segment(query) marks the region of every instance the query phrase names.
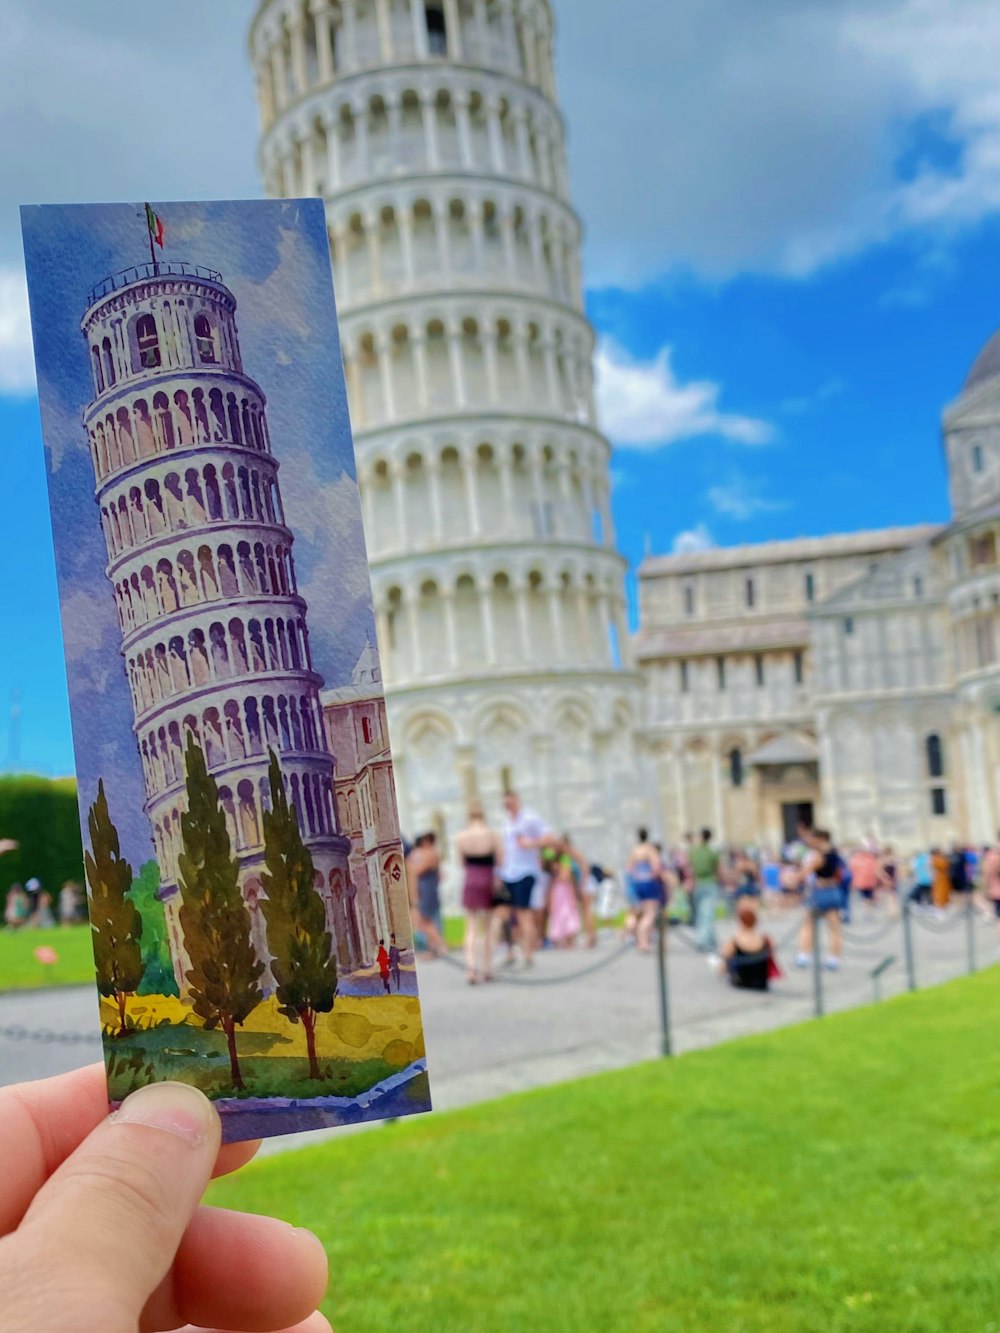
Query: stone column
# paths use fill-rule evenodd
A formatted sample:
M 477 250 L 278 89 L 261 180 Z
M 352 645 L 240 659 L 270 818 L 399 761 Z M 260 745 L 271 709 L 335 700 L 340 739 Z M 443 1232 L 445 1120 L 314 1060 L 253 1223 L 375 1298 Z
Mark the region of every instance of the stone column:
M 440 159 L 437 130 L 437 115 L 435 98 L 430 94 L 420 94 L 420 102 L 425 141 L 426 160 L 428 169 L 433 171 L 440 167 Z
M 483 345 L 488 401 L 495 406 L 500 400 L 497 353 L 497 332 L 495 326 L 484 326 L 481 330 L 481 337 Z
M 385 63 L 391 63 L 394 57 L 394 52 L 391 25 L 391 19 L 388 0 L 375 0 L 375 9 L 379 40 L 381 60 Z
M 414 45 L 417 60 L 426 61 L 429 56 L 429 48 L 425 5 L 423 0 L 410 0 L 411 16 L 413 29 Z
M 338 299 L 340 307 L 348 307 L 351 303 L 351 289 L 348 256 L 347 237 L 347 228 L 340 224 L 334 224 L 330 230 L 332 241 L 334 272 Z
M 358 100 L 351 102 L 354 119 L 355 143 L 355 173 L 356 179 L 365 179 L 370 173 L 369 131 L 368 122 L 368 105 Z
M 341 185 L 341 149 L 339 128 L 340 124 L 338 117 L 332 115 L 323 120 L 326 135 L 327 157 L 327 193 L 331 194 L 337 191 Z
M 483 631 L 485 654 L 488 666 L 492 667 L 497 664 L 495 622 L 492 596 L 493 592 L 492 583 L 488 582 L 482 587 L 479 592 Z
M 532 394 L 532 378 L 529 345 L 529 326 L 527 320 L 519 319 L 515 327 L 514 341 L 515 353 L 517 363 L 520 395 L 522 402 L 530 401 Z
M 408 673 L 408 679 L 418 679 L 423 675 L 420 633 L 419 626 L 419 590 L 408 586 L 406 590 L 410 645 L 410 669 Z
M 450 216 L 447 204 L 441 202 L 435 199 L 432 203 L 432 209 L 438 253 L 438 261 L 441 274 L 444 279 L 450 278 L 451 270 L 449 242 Z
M 518 156 L 518 173 L 524 180 L 532 180 L 531 147 L 528 126 L 528 114 L 526 108 L 520 102 L 512 108 Z
M 394 549 L 405 551 L 409 546 L 405 479 L 406 475 L 405 465 L 395 459 L 390 466 L 390 473 L 393 487 L 396 517 L 396 544 Z
M 501 217 L 500 222 L 501 234 L 507 277 L 512 282 L 516 281 L 518 273 L 514 215 L 512 209 L 508 206 Z
M 443 512 L 440 477 L 440 462 L 436 455 L 428 455 L 425 461 L 427 471 L 429 488 L 432 538 L 435 545 L 440 546 L 444 537 Z
M 359 65 L 357 14 L 357 5 L 356 0 L 341 0 L 344 45 L 344 72 L 351 72 L 357 69 Z
M 548 585 L 547 591 L 551 630 L 553 638 L 554 655 L 557 662 L 564 662 L 566 657 L 565 640 L 561 601 L 561 585 Z
M 273 122 L 275 115 L 275 103 L 272 71 L 269 63 L 262 63 L 257 69 L 256 73 L 257 83 L 257 93 L 260 110 L 260 122 L 262 131 L 266 132 Z
M 365 213 L 363 223 L 368 254 L 372 296 L 378 297 L 381 293 L 382 285 L 381 260 L 379 240 L 380 228 L 380 219 L 374 213 Z
M 417 393 L 418 408 L 423 412 L 428 411 L 430 402 L 426 353 L 426 335 L 424 329 L 417 329 L 411 332 L 410 339 L 413 354 Z
M 520 75 L 517 35 L 513 11 L 513 0 L 499 0 L 502 27 L 507 67 L 510 72 Z
M 481 523 L 477 479 L 478 457 L 474 448 L 462 449 L 461 455 L 467 507 L 469 518 L 471 536 L 477 539 L 481 534 Z
M 375 554 L 375 519 L 374 496 L 375 479 L 373 471 L 366 471 L 363 477 L 359 469 L 359 488 L 363 513 L 363 522 L 366 538 L 367 547 L 369 554 Z
M 534 281 L 537 288 L 543 290 L 548 288 L 548 277 L 546 269 L 544 246 L 541 224 L 541 216 L 537 213 L 532 213 L 527 220 L 534 273 Z
M 391 421 L 396 416 L 396 409 L 392 371 L 392 344 L 391 340 L 384 331 L 380 331 L 377 336 L 376 346 L 378 358 L 383 400 L 383 420 Z
M 503 531 L 511 536 L 518 535 L 518 528 L 513 481 L 513 460 L 512 451 L 502 447 L 498 452 L 498 466 L 500 474 L 502 498 L 503 502 Z
M 310 124 L 306 129 L 300 144 L 303 194 L 307 196 L 312 196 L 319 193 L 317 186 L 313 142 L 312 126 Z
M 384 99 L 386 107 L 389 154 L 393 170 L 397 170 L 403 156 L 400 150 L 401 134 L 401 103 L 397 94 L 393 91 L 386 94 Z
M 477 199 L 468 204 L 468 215 L 474 270 L 477 274 L 482 274 L 485 268 L 484 255 L 484 230 L 483 209 L 481 204 Z
M 403 271 L 403 280 L 405 288 L 409 290 L 415 286 L 416 280 L 413 246 L 413 212 L 407 207 L 403 207 L 396 216 L 400 234 L 400 242 Z
M 561 411 L 560 393 L 554 331 L 549 327 L 544 331 L 542 345 L 545 363 L 545 368 L 549 400 L 551 406 L 554 411 Z
M 523 48 L 525 55 L 525 75 L 527 82 L 534 86 L 539 86 L 538 52 L 536 46 L 537 36 L 533 18 L 528 15 L 522 15 L 521 22 L 521 36 Z
M 301 8 L 296 8 L 289 24 L 293 78 L 296 92 L 299 96 L 304 95 L 308 90 L 308 75 L 306 53 L 304 23 L 304 15 Z
M 455 672 L 459 670 L 460 662 L 454 601 L 454 589 L 450 587 L 441 588 L 445 626 L 446 652 L 449 672 Z
M 463 57 L 462 36 L 460 18 L 457 0 L 444 0 L 444 7 L 449 57 L 455 61 L 461 61 Z
M 453 97 L 453 102 L 455 109 L 456 123 L 460 154 L 460 166 L 466 170 L 471 170 L 475 165 L 471 135 L 470 112 L 470 98 L 468 93 L 463 90 L 458 90 Z
M 314 20 L 319 80 L 325 84 L 332 80 L 333 74 L 330 16 L 327 0 L 313 0 L 312 9 Z
M 591 638 L 589 611 L 589 599 L 586 585 L 582 582 L 577 590 L 577 610 L 581 652 L 584 662 L 591 662 L 594 657 L 593 646 Z
M 506 156 L 500 116 L 501 105 L 500 99 L 491 95 L 487 100 L 487 123 L 492 167 L 497 173 L 502 175 L 506 174 Z
M 462 343 L 463 339 L 463 332 L 462 325 L 457 321 L 450 321 L 447 330 L 451 368 L 456 407 L 460 409 L 466 406 L 467 400 Z
M 532 654 L 531 644 L 530 611 L 528 601 L 528 586 L 524 578 L 518 578 L 514 588 L 516 600 L 520 642 L 520 656 L 523 661 L 530 661 Z
M 287 82 L 287 75 L 285 62 L 283 41 L 279 39 L 271 51 L 271 60 L 272 78 L 276 105 L 279 112 L 283 110 L 288 105 Z

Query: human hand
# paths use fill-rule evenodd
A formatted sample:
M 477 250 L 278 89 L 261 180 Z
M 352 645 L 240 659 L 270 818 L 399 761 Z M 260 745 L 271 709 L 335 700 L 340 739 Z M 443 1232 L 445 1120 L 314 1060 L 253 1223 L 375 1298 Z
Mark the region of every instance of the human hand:
M 330 1333 L 330 1324 L 315 1309 L 326 1288 L 326 1257 L 317 1238 L 277 1220 L 198 1206 L 209 1178 L 235 1170 L 255 1155 L 258 1143 L 221 1146 L 219 1113 L 200 1092 L 180 1084 L 155 1084 L 135 1092 L 109 1118 L 103 1068 L 94 1066 L 58 1078 L 0 1089 L 0 1284 L 3 1333 L 149 1333 L 165 1330 L 204 1328 L 252 1333 Z
M 0 854 L 2 854 L 16 850 L 19 845 L 16 840 L 10 839 L 0 839 Z

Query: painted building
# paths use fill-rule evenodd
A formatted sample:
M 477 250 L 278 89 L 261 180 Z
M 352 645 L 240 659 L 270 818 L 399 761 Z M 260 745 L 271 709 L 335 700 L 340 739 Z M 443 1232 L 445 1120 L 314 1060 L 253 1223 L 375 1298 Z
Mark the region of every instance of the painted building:
M 402 948 L 412 943 L 405 872 L 402 858 L 393 767 L 379 661 L 374 647 L 369 644 L 357 661 L 351 684 L 321 694 L 325 729 L 330 749 L 335 755 L 334 791 L 339 827 L 352 841 L 347 884 L 347 920 L 358 949 L 373 957 L 378 941 L 394 934 Z
M 178 860 L 185 795 L 184 752 L 189 734 L 197 740 L 216 779 L 259 956 L 268 959 L 265 924 L 259 906 L 264 855 L 262 814 L 269 801 L 268 750 L 278 753 L 338 947 L 352 963 L 363 961 L 352 947 L 336 884 L 346 873 L 351 845 L 338 827 L 332 792 L 333 758 L 326 741 L 319 693 L 322 682 L 312 663 L 305 602 L 297 591 L 292 534 L 286 523 L 262 390 L 243 368 L 235 317 L 236 300 L 218 272 L 182 263 L 142 264 L 109 277 L 91 292 L 82 324 L 93 376 L 94 398 L 84 413 L 96 479 L 96 498 L 108 551 L 107 576 L 114 590 L 151 826 L 174 960 L 180 983 L 187 963 L 179 922 Z
M 553 14 L 546 0 L 262 0 L 251 25 L 250 46 L 261 110 L 260 166 L 270 195 L 321 195 L 326 205 L 403 826 L 410 835 L 433 827 L 445 841 L 464 824 L 467 799 L 478 794 L 496 817 L 504 788 L 515 787 L 556 826 L 566 826 L 596 859 L 619 860 L 648 803 L 635 736 L 641 708 L 641 683 L 629 660 L 622 559 L 615 547 L 609 496 L 609 445 L 596 425 L 593 396 L 593 332 L 583 312 L 579 221 L 569 198 L 564 136 L 552 65 Z

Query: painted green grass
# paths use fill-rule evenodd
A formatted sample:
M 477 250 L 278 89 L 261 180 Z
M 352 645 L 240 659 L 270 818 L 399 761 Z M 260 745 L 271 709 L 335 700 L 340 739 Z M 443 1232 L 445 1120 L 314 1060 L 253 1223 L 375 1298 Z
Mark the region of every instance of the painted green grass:
M 76 926 L 67 929 L 57 928 L 42 930 L 27 928 L 14 932 L 0 930 L 0 991 L 43 988 L 47 986 L 94 983 L 94 967 L 90 929 L 86 926 Z M 58 956 L 58 962 L 50 967 L 36 961 L 34 951 L 43 945 L 54 949 Z
M 614 1330 L 630 1333 L 847 1333 L 980 1333 L 1000 1329 L 1000 1267 L 996 1256 L 1000 1131 L 997 1044 L 1000 968 L 876 1007 L 655 1064 L 377 1130 L 262 1162 L 213 1188 L 213 1202 L 282 1216 L 318 1231 L 329 1249 L 332 1279 L 328 1308 L 339 1333 L 407 1329 L 407 1333 Z

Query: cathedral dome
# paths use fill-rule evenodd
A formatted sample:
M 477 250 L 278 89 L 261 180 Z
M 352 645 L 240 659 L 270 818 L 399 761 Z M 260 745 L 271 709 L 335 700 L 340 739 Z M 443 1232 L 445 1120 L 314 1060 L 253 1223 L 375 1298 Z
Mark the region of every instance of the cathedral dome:
M 963 387 L 964 391 L 968 391 L 989 380 L 1000 377 L 1000 330 L 997 330 L 985 344 L 979 353 L 966 379 Z

